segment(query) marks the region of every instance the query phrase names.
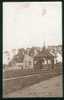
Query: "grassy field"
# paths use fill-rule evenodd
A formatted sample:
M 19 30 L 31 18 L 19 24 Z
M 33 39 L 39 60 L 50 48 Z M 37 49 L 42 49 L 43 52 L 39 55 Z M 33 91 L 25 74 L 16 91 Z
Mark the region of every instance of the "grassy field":
M 24 71 L 24 73 L 22 70 L 22 72 L 18 70 L 16 71 L 17 70 L 9 72 L 7 74 L 7 71 L 5 76 L 7 77 L 4 77 L 3 82 L 3 91 L 5 95 L 12 92 L 17 90 L 22 89 L 33 84 L 39 83 L 41 81 L 48 80 L 48 79 L 59 75 L 62 74 L 62 71 L 59 69 L 63 66 L 58 67 L 60 66 L 56 66 L 55 70 L 53 70 L 51 71 L 46 69 L 46 70 L 43 69 L 38 72 L 37 72 L 32 71 L 31 73 L 31 70 Z M 32 74 L 31 76 L 29 75 Z M 23 77 L 26 76 L 28 77 Z M 19 78 L 16 78 L 17 77 Z M 8 79 L 10 80 L 7 80 Z

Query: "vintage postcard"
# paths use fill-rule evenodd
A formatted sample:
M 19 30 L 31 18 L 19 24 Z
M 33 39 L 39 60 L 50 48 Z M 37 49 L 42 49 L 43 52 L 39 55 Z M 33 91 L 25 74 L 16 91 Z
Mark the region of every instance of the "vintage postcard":
M 3 97 L 5 98 L 9 98 L 14 97 L 12 98 L 19 97 L 63 97 L 63 93 L 62 72 L 62 2 L 56 1 L 58 2 L 3 2 Z

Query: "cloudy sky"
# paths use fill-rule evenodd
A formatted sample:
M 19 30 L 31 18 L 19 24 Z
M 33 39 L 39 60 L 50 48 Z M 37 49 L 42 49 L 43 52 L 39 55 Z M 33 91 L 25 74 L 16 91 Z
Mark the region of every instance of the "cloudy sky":
M 62 3 L 60 2 L 4 2 L 3 5 L 3 50 L 6 51 L 4 50 L 9 50 L 11 49 L 24 47 L 25 49 L 25 47 L 40 46 L 42 47 L 43 45 L 44 40 L 47 46 L 48 45 L 53 45 L 62 44 Z

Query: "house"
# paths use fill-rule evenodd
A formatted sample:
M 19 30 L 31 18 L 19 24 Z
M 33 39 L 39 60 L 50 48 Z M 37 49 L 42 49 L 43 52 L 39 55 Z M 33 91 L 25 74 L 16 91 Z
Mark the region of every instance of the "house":
M 25 54 L 23 62 L 23 69 L 33 69 L 33 57 L 32 57 L 27 54 Z
M 8 63 L 9 63 L 11 59 L 10 55 L 11 54 L 7 51 L 3 53 L 3 64 L 8 65 Z
M 56 63 L 62 63 L 62 54 L 61 54 L 58 52 L 56 52 Z
M 51 50 L 50 52 L 54 57 L 54 64 L 61 62 L 62 64 L 62 54 L 61 54 L 57 51 L 52 52 Z
M 52 69 L 54 68 L 54 57 L 48 50 L 44 48 L 38 55 L 34 57 L 34 68 L 39 70 L 40 69 L 45 67 L 49 69 Z M 51 68 L 50 67 L 51 64 Z
M 3 64 L 7 64 L 8 65 L 16 54 L 18 53 L 18 50 L 16 49 L 11 49 L 13 50 L 5 51 L 3 54 Z

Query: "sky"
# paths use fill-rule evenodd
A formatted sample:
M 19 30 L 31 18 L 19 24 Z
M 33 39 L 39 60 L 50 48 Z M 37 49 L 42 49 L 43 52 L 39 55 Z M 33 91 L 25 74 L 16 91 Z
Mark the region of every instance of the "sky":
M 48 45 L 55 45 L 62 44 L 62 2 L 4 2 L 3 5 L 3 49 L 4 51 L 13 49 L 24 48 L 28 47 L 37 46 L 42 47 L 45 40 L 46 47 Z

